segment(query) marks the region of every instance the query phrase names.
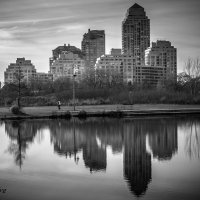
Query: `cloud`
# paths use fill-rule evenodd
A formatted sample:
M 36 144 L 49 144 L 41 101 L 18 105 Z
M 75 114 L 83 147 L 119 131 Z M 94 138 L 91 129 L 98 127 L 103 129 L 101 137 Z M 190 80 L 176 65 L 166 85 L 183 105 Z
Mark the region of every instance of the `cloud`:
M 0 69 L 4 71 L 8 64 L 15 61 L 17 57 L 24 57 L 31 60 L 39 71 L 48 71 L 48 60 L 51 55 L 51 50 L 60 45 L 67 43 L 74 45 L 80 48 L 82 37 L 88 28 L 95 29 L 104 29 L 106 33 L 106 48 L 108 53 L 112 47 L 121 48 L 121 23 L 125 16 L 126 11 L 134 2 L 127 0 L 64 0 L 0 0 Z M 174 46 L 178 48 L 178 53 L 179 59 L 178 63 L 181 67 L 182 60 L 189 54 L 196 55 L 200 45 L 199 34 L 200 36 L 200 14 L 199 10 L 200 4 L 199 0 L 146 0 L 141 0 L 137 2 L 145 8 L 147 14 L 151 21 L 151 36 L 152 40 L 163 38 L 171 41 Z M 0 81 L 3 76 L 0 72 Z
M 3 29 L 0 29 L 0 40 L 5 40 L 14 38 L 13 37 L 13 36 L 10 32 Z

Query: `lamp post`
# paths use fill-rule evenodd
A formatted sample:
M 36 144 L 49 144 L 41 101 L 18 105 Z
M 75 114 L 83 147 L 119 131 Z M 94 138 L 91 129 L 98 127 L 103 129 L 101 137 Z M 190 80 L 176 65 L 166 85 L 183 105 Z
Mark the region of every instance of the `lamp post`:
M 17 102 L 19 109 L 21 105 L 20 104 L 21 90 L 21 68 L 19 64 L 18 67 L 18 97 Z
M 76 72 L 77 70 L 76 65 L 73 65 L 73 109 L 75 112 L 75 82 Z

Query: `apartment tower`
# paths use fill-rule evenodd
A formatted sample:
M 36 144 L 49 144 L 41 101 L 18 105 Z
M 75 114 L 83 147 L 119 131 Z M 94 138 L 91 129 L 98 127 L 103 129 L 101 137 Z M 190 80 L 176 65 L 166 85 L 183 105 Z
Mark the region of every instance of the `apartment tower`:
M 76 80 L 78 81 L 82 80 L 84 75 L 85 69 L 85 61 L 83 53 L 82 54 L 81 50 L 74 46 L 64 44 L 64 46 L 60 46 L 53 50 L 52 52 L 54 57 L 50 58 L 50 73 L 53 74 L 53 81 L 57 80 L 56 79 L 65 77 L 66 78 L 72 79 L 74 74 L 76 74 Z
M 164 71 L 165 72 L 163 77 L 165 80 L 169 79 L 174 79 L 176 82 L 177 74 L 177 49 L 173 46 L 172 46 L 170 41 L 160 40 L 157 41 L 152 43 L 151 47 L 148 48 L 145 52 L 145 65 L 148 66 L 158 68 L 158 67 L 162 67 Z
M 90 69 L 92 68 L 93 69 L 95 65 L 97 58 L 105 54 L 105 31 L 103 30 L 90 30 L 89 28 L 88 33 L 83 34 L 82 47 L 82 52 L 84 53 L 86 62 L 86 66 Z
M 136 61 L 136 65 L 144 65 L 145 51 L 150 45 L 150 20 L 146 15 L 146 13 L 143 7 L 142 7 L 136 3 L 134 5 L 127 10 L 126 16 L 123 22 L 122 23 L 122 53 L 125 54 L 133 55 L 135 57 Z
M 31 63 L 31 60 L 25 60 L 25 58 L 17 58 L 16 63 L 11 63 L 8 67 L 4 73 L 4 80 L 5 84 L 18 82 L 20 75 L 21 77 L 21 81 L 27 84 L 31 82 L 30 81 L 35 79 L 37 73 L 36 72 L 35 66 Z

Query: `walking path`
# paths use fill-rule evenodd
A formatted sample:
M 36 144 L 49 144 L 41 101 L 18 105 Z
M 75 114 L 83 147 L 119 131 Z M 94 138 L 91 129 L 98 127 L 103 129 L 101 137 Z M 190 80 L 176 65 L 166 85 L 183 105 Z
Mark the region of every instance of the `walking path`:
M 61 106 L 61 110 L 58 110 L 57 106 L 53 106 L 31 107 L 25 107 L 23 108 L 23 112 L 28 115 L 21 116 L 15 115 L 11 113 L 9 108 L 0 107 L 0 119 L 5 119 L 26 118 L 37 118 L 48 117 L 57 116 L 57 117 L 65 115 L 65 114 L 70 112 L 72 116 L 78 116 L 78 113 L 82 110 L 86 111 L 89 116 L 98 116 L 106 113 L 113 112 L 119 112 L 123 113 L 123 116 L 147 115 L 153 115 L 176 114 L 200 114 L 200 105 L 181 105 L 161 104 L 137 104 L 133 105 L 102 105 L 80 106 L 76 106 L 74 111 L 72 106 Z

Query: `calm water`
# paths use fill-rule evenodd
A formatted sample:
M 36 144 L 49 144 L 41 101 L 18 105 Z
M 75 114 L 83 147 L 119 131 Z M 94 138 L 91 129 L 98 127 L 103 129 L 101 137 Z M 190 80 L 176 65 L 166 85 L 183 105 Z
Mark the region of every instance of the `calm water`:
M 192 199 L 200 199 L 200 118 L 184 117 L 186 118 L 166 118 L 132 119 L 111 119 L 95 118 L 84 120 L 37 120 L 15 121 L 0 122 L 0 200 L 54 200 L 71 199 L 77 200 L 81 199 L 90 200 L 105 200 L 140 199 L 173 199 L 177 200 Z

